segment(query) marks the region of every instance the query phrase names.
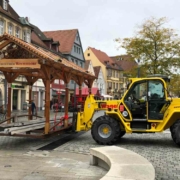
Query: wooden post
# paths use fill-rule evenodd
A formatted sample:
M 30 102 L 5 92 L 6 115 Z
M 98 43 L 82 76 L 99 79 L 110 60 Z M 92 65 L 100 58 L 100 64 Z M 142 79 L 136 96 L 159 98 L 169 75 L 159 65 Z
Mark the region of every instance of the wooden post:
M 28 115 L 28 120 L 32 120 L 32 112 L 30 104 L 32 103 L 32 87 L 33 86 L 29 85 L 29 106 L 28 113 L 29 117 Z
M 69 86 L 67 82 L 65 89 L 65 114 L 64 119 L 65 117 L 65 122 L 64 126 L 67 127 L 68 127 L 68 98 L 69 90 Z
M 46 113 L 45 109 L 46 103 L 46 90 L 45 92 L 45 98 L 44 102 L 45 100 L 44 111 L 44 117 L 46 117 Z M 44 88 L 46 89 L 46 87 Z
M 45 85 L 46 83 L 45 88 L 46 86 L 45 90 L 46 88 L 45 95 L 45 120 L 46 118 L 45 127 L 45 134 L 48 134 L 49 133 L 50 125 L 50 80 L 47 79 Z
M 7 114 L 7 119 L 11 117 L 11 83 L 8 83 L 8 101 Z M 11 121 L 12 120 L 8 120 L 7 123 L 9 124 Z

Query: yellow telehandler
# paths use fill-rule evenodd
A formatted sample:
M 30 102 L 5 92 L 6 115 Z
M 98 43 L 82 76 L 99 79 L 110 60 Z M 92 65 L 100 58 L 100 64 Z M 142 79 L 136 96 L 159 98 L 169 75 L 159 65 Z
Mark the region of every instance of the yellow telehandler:
M 145 78 L 129 78 L 130 82 L 124 95 L 121 99 L 117 100 L 95 100 L 93 95 L 88 95 L 85 102 L 83 111 L 80 111 L 74 114 L 73 123 L 73 130 L 77 132 L 80 131 L 87 131 L 91 129 L 91 133 L 94 140 L 99 144 L 105 145 L 109 145 L 113 144 L 126 133 L 149 133 L 162 132 L 169 128 L 172 136 L 173 141 L 180 146 L 180 98 L 172 98 L 168 96 L 167 84 L 170 80 L 167 76 L 159 75 Z M 105 110 L 105 114 L 92 121 L 93 116 L 95 112 L 101 110 Z

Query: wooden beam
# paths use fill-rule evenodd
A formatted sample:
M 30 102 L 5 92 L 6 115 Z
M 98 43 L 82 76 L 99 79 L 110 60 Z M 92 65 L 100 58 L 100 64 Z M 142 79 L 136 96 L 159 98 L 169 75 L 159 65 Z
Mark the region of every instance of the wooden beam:
M 32 77 L 26 76 L 25 76 L 27 80 L 28 84 L 32 86 L 39 78 L 40 77 L 34 77 L 30 76 Z
M 42 72 L 43 72 L 46 79 L 50 80 L 50 67 L 45 65 L 40 66 L 42 67 Z
M 9 119 L 11 117 L 11 94 L 12 96 L 11 91 L 11 83 L 8 83 L 8 101 L 7 114 L 7 119 Z M 9 120 L 7 122 L 9 125 L 10 121 L 10 120 Z
M 21 74 L 17 73 L 11 73 L 3 72 L 5 77 L 8 82 L 9 83 L 11 83 Z
M 79 76 L 77 77 L 78 83 L 79 84 L 77 85 L 82 86 L 82 84 L 84 81 L 84 77 L 83 76 Z
M 45 87 L 45 91 L 46 89 L 45 94 L 45 120 L 46 118 L 45 123 L 45 134 L 48 134 L 50 129 L 50 110 L 49 112 L 50 108 L 50 80 L 46 80 L 45 85 L 46 83 Z
M 8 83 L 10 83 L 10 78 L 9 73 L 5 72 L 3 72 L 4 75 L 6 80 L 7 80 Z
M 64 81 L 67 85 L 71 79 L 71 72 L 65 72 L 63 73 Z
M 12 73 L 11 78 L 11 82 L 13 82 L 19 75 L 19 73 Z
M 13 42 L 11 40 L 7 40 L 1 44 L 0 45 L 0 51 L 2 49 L 9 44 Z

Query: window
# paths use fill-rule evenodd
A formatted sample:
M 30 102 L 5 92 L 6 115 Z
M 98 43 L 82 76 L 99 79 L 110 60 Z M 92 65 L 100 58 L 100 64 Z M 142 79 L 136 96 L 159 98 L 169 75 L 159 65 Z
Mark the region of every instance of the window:
M 23 40 L 29 43 L 31 42 L 31 36 L 30 31 L 23 31 Z M 20 28 L 19 30 L 19 37 L 20 35 Z
M 3 0 L 3 9 L 6 10 L 7 10 L 7 7 L 8 5 L 6 0 Z
M 113 83 L 113 89 L 115 89 L 115 83 Z
M 116 71 L 115 74 L 116 74 L 115 77 L 118 78 L 118 71 Z
M 118 83 L 116 83 L 116 89 L 118 89 Z
M 76 46 L 74 46 L 74 52 L 76 52 Z
M 59 79 L 55 79 L 54 82 L 55 84 L 59 84 Z
M 112 89 L 112 82 L 108 82 L 108 88 L 111 89 Z
M 4 32 L 4 21 L 2 20 L 0 20 L 0 34 L 1 36 Z
M 26 34 L 27 42 L 31 43 L 30 42 L 30 32 L 27 32 Z
M 87 56 L 90 56 L 90 53 L 88 53 Z
M 9 24 L 8 29 L 8 34 L 13 35 L 13 25 L 11 24 Z
M 152 99 L 163 98 L 164 96 L 164 87 L 162 83 L 160 82 L 162 81 L 155 80 L 153 81 L 149 81 L 149 85 L 148 96 L 152 98 Z
M 79 38 L 77 34 L 76 39 L 78 42 L 79 40 Z
M 80 63 L 80 67 L 83 67 L 83 63 L 81 61 Z
M 111 77 L 112 77 L 112 70 L 110 69 L 108 69 L 108 76 Z
M 23 40 L 26 41 L 26 31 L 23 31 Z
M 78 66 L 78 61 L 76 60 L 75 61 L 75 62 Z
M 15 32 L 15 36 L 18 38 L 20 38 L 20 29 L 17 27 L 16 26 Z
M 71 59 L 71 60 L 74 64 L 74 59 L 72 58 Z

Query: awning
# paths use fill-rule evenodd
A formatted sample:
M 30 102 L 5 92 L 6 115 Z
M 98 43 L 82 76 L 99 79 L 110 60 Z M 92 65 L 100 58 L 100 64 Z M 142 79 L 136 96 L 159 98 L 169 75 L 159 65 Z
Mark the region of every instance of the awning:
M 60 93 L 60 95 L 64 95 L 65 94 L 65 90 L 63 89 L 54 89 L 53 87 L 52 92 L 52 96 L 58 96 Z
M 99 92 L 99 89 L 97 87 L 93 87 L 92 89 L 91 87 L 91 93 L 95 95 L 97 94 L 98 96 Z M 89 90 L 88 87 L 83 87 L 82 90 L 82 95 L 88 95 L 89 94 Z M 76 88 L 76 95 L 79 95 L 79 88 Z

